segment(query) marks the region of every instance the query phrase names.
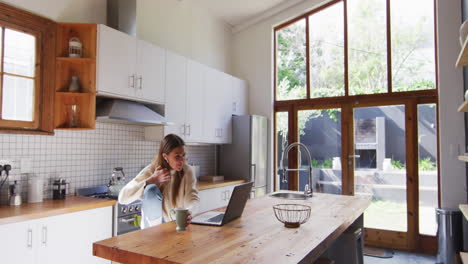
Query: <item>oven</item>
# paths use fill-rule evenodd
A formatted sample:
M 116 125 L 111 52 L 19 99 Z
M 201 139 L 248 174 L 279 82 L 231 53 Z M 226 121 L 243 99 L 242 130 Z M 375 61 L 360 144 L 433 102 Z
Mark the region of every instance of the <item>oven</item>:
M 118 201 L 114 207 L 114 215 L 117 217 L 114 217 L 114 235 L 118 235 L 141 229 L 140 228 L 141 218 L 141 201 L 136 201 L 132 203 L 127 205 L 118 204 Z
M 113 227 L 113 236 L 119 235 L 140 229 L 141 217 L 141 202 L 139 200 L 126 205 L 117 202 L 113 207 L 113 217 L 112 221 Z M 117 200 L 118 197 L 109 195 L 107 186 L 100 186 L 96 187 L 84 188 L 77 190 L 77 195 L 103 199 L 110 199 Z

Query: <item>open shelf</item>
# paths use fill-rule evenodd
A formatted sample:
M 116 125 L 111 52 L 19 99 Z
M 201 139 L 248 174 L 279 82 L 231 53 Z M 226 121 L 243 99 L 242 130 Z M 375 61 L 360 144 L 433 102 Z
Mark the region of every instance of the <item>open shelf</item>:
M 468 65 L 468 39 L 467 37 L 460 52 L 457 60 L 456 65 L 457 67 L 464 66 Z
M 458 155 L 458 160 L 466 162 L 468 162 L 468 156 L 460 155 L 459 157 Z
M 58 60 L 56 62 L 56 92 L 64 92 L 68 91 L 68 87 L 71 81 L 72 76 L 74 75 L 78 77 L 78 81 L 80 85 L 80 92 L 95 92 L 95 61 L 83 63 L 79 60 L 66 61 Z
M 468 252 L 460 252 L 461 263 L 466 264 L 468 264 Z
M 81 58 L 63 57 L 57 57 L 56 60 L 59 61 L 73 62 L 78 63 L 94 63 L 95 61 L 95 59 L 87 58 Z
M 463 104 L 459 106 L 458 111 L 459 112 L 468 112 L 468 100 L 466 101 L 464 101 Z
M 96 59 L 96 50 L 97 28 L 96 24 L 76 23 L 59 23 L 57 29 L 57 42 L 56 51 L 57 57 L 68 57 L 69 40 L 73 37 L 78 37 L 82 44 L 83 48 L 82 53 L 82 57 L 85 58 Z
M 97 24 L 69 23 L 58 23 L 57 29 L 56 62 L 54 122 L 56 129 L 78 130 L 95 129 L 96 85 L 96 48 Z M 82 58 L 72 58 L 68 57 L 68 43 L 71 37 L 78 37 L 83 45 Z M 80 88 L 78 92 L 68 92 L 68 88 L 71 82 L 72 76 L 77 76 Z M 77 122 L 76 127 L 71 127 L 71 105 L 76 105 L 77 110 L 76 115 Z
M 54 119 L 55 127 L 58 128 L 66 129 L 70 128 L 75 130 L 81 128 L 91 129 L 95 128 L 95 94 L 91 93 L 56 93 L 55 100 L 55 115 Z M 69 105 L 76 105 L 78 110 L 77 113 L 78 127 L 69 127 L 70 120 L 69 113 Z
M 94 93 L 90 93 L 86 92 L 82 93 L 76 92 L 56 92 L 57 95 L 72 97 L 83 96 L 89 96 L 91 94 L 96 94 Z

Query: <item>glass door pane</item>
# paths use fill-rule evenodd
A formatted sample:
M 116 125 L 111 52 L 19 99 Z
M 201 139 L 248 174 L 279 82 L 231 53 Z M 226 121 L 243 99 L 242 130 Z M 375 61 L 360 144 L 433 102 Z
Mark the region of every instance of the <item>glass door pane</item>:
M 311 162 L 313 170 L 313 185 L 314 191 L 337 194 L 342 194 L 342 178 L 341 155 L 342 151 L 341 144 L 341 109 L 322 109 L 318 110 L 308 110 L 298 111 L 298 127 L 299 141 L 306 145 L 311 155 Z M 300 148 L 300 156 L 299 160 L 300 168 L 305 170 L 299 172 L 299 191 L 304 190 L 305 185 L 309 183 L 308 172 L 309 160 L 304 150 Z
M 405 165 L 406 158 L 405 129 L 405 106 L 401 105 L 391 106 L 367 107 L 354 109 L 354 132 L 355 166 L 354 170 L 355 194 L 370 200 L 371 204 L 365 212 L 364 219 L 365 228 L 370 228 L 406 232 L 407 228 L 406 170 Z
M 281 168 L 283 160 L 286 164 L 284 165 L 287 166 L 287 156 L 283 157 L 284 151 L 288 145 L 288 112 L 276 112 L 275 116 L 276 128 L 275 126 L 276 147 L 277 181 L 280 190 L 288 190 L 288 184 L 283 177 L 283 171 Z M 286 177 L 288 175 L 284 175 Z
M 438 206 L 438 183 L 437 160 L 437 133 L 436 104 L 426 104 L 424 105 L 418 105 L 418 150 L 419 186 L 419 228 L 420 234 L 435 236 L 437 229 L 435 210 Z

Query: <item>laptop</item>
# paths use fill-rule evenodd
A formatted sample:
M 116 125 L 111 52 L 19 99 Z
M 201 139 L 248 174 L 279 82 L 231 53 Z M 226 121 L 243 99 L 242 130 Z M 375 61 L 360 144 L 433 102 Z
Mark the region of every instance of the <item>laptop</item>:
M 243 212 L 246 203 L 250 195 L 251 190 L 254 182 L 249 182 L 236 186 L 234 189 L 225 212 L 221 212 L 209 211 L 197 216 L 192 219 L 192 224 L 207 225 L 217 226 L 221 226 L 241 216 Z

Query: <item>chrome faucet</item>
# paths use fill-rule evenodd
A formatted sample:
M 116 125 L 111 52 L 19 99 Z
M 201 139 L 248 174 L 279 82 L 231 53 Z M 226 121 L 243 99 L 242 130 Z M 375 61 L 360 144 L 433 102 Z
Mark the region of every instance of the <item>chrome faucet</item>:
M 287 171 L 305 171 L 305 169 L 287 169 L 284 165 L 284 158 L 285 154 L 287 156 L 289 152 L 293 147 L 297 146 L 302 147 L 305 149 L 308 159 L 309 164 L 309 168 L 307 170 L 309 174 L 308 177 L 309 183 L 305 185 L 304 191 L 304 195 L 311 197 L 313 193 L 312 182 L 312 162 L 311 155 L 308 149 L 307 150 L 307 146 L 302 143 L 298 142 L 294 142 L 287 146 L 285 150 L 283 152 L 280 164 L 280 170 L 281 168 L 283 172 L 282 179 L 282 183 L 287 183 L 286 175 Z

